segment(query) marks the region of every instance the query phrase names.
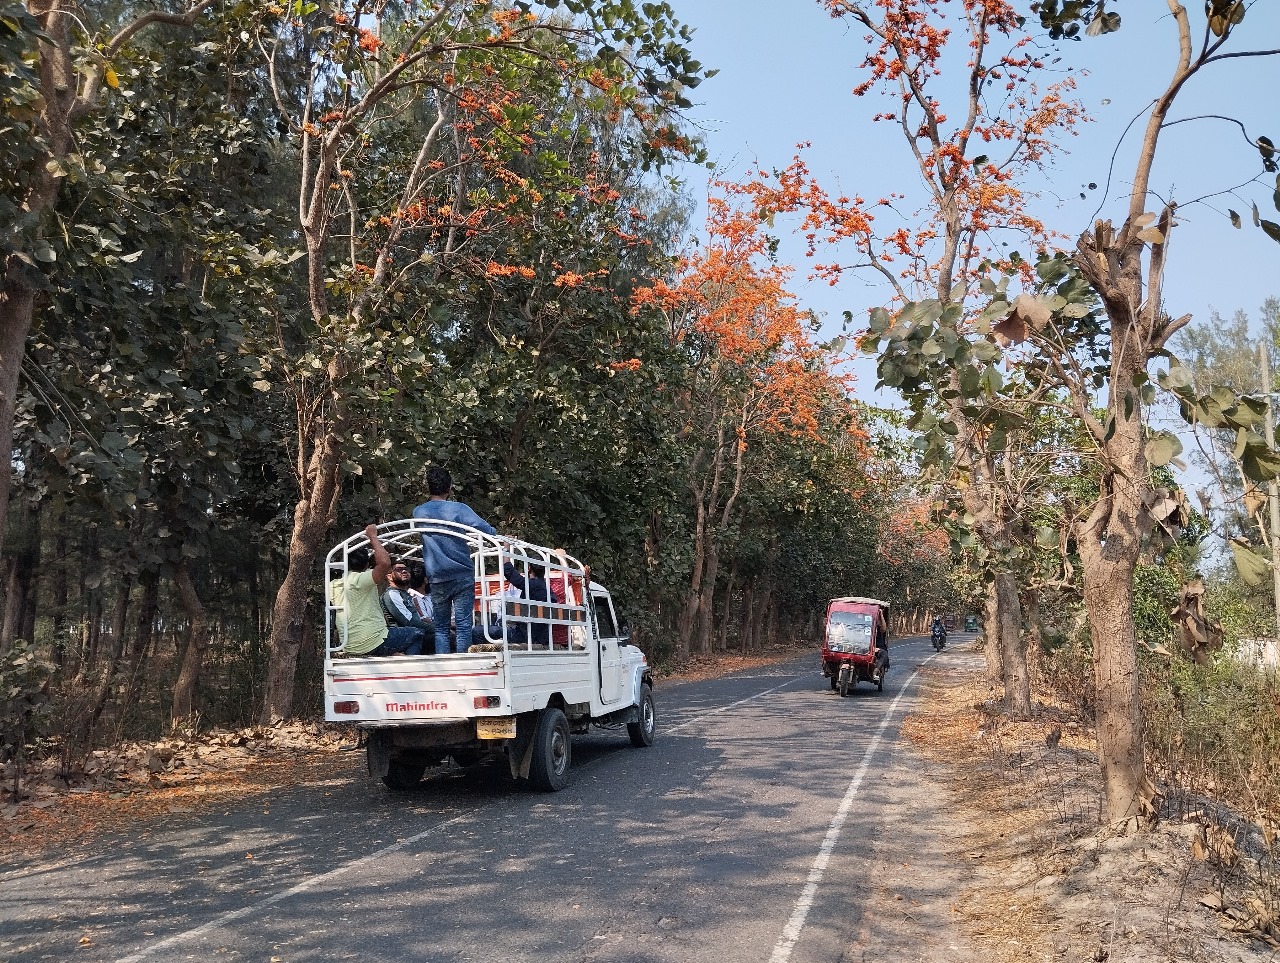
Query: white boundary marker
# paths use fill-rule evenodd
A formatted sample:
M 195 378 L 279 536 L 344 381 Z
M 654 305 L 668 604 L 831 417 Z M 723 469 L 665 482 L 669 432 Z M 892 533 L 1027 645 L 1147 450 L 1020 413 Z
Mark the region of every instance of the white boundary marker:
M 899 704 L 919 672 L 918 667 L 906 681 L 886 712 L 829 826 L 827 833 L 813 862 L 807 881 L 796 902 L 792 914 L 772 952 L 768 963 L 788 963 L 794 948 L 800 937 L 832 853 L 872 759 Z M 921 665 L 931 660 L 935 656 L 929 656 Z

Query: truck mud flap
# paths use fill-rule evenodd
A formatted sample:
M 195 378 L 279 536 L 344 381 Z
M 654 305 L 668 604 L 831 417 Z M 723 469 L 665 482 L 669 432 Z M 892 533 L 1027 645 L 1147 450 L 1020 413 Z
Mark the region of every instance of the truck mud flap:
M 511 774 L 514 779 L 528 780 L 533 754 L 533 737 L 537 727 L 539 712 L 534 711 L 517 714 L 517 736 L 508 742 L 507 748 L 508 758 Z
M 389 733 L 377 730 L 367 731 L 366 738 L 366 752 L 369 775 L 376 780 L 380 780 L 388 775 L 392 751 L 392 746 Z

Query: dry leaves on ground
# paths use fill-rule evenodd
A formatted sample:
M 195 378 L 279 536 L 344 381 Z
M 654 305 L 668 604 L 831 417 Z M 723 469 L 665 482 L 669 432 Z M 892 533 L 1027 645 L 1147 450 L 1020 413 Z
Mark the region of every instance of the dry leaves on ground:
M 992 692 L 981 673 L 952 667 L 926 667 L 922 708 L 904 722 L 904 734 L 949 771 L 953 800 L 980 829 L 953 857 L 973 865 L 976 883 L 956 903 L 971 938 L 1000 961 L 1050 960 L 1089 963 L 1151 963 L 1173 961 L 1208 963 L 1257 963 L 1280 959 L 1257 925 L 1248 939 L 1241 921 L 1259 901 L 1229 886 L 1193 845 L 1206 832 L 1199 822 L 1165 823 L 1148 833 L 1120 837 L 1098 832 L 1100 792 L 1095 743 L 1088 722 L 1062 705 L 1040 705 L 1031 722 L 1011 723 L 998 716 Z
M 211 732 L 192 737 L 175 737 L 147 743 L 130 743 L 94 752 L 80 773 L 65 777 L 56 758 L 33 761 L 24 769 L 21 802 L 0 806 L 0 854 L 29 853 L 71 839 L 83 840 L 97 833 L 124 828 L 168 813 L 191 812 L 309 779 L 336 763 L 338 746 L 355 741 L 355 731 L 311 722 L 295 722 L 264 728 Z M 6 769 L 4 783 L 7 790 L 13 784 L 12 769 Z

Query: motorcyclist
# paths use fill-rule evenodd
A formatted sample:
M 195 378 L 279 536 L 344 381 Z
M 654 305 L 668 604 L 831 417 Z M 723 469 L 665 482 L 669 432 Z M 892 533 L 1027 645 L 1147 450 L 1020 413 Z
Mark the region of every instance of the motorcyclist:
M 946 639 L 946 628 L 940 616 L 935 616 L 932 623 L 931 630 L 931 639 L 939 640 L 945 645 Z

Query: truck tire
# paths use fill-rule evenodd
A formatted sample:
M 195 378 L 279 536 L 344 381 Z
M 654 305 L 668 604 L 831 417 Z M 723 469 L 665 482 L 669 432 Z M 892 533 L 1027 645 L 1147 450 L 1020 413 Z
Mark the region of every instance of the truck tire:
M 542 791 L 552 792 L 561 790 L 568 784 L 571 761 L 571 736 L 568 720 L 559 708 L 549 707 L 540 714 L 533 740 L 533 752 L 529 774 L 530 784 Z
M 655 737 L 656 727 L 656 715 L 651 686 L 644 683 L 641 687 L 642 695 L 638 710 L 639 720 L 626 726 L 632 745 L 638 748 L 645 748 L 652 745 Z
M 387 774 L 381 779 L 388 788 L 395 791 L 405 791 L 414 789 L 420 784 L 426 767 L 425 761 L 411 761 L 392 759 L 389 763 Z

